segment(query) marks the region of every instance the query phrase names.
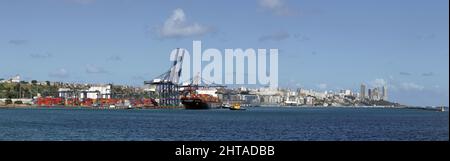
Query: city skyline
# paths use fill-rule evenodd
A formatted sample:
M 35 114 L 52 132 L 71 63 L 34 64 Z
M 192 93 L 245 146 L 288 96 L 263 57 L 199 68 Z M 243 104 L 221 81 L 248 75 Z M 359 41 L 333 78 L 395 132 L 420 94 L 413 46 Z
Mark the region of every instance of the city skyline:
M 330 90 L 352 89 L 357 92 L 362 82 L 370 88 L 386 85 L 389 89 L 389 99 L 399 103 L 418 105 L 448 105 L 449 88 L 448 83 L 448 1 L 378 1 L 374 2 L 344 1 L 337 2 L 317 1 L 261 0 L 249 1 L 218 1 L 213 3 L 206 1 L 187 2 L 183 1 L 166 1 L 76 0 L 9 1 L 0 1 L 0 17 L 5 25 L 0 28 L 0 52 L 3 60 L 14 60 L 0 62 L 0 78 L 8 78 L 20 73 L 26 81 L 31 79 L 70 82 L 112 83 L 134 85 L 143 85 L 143 81 L 151 79 L 162 73 L 169 67 L 169 54 L 172 49 L 179 47 L 190 49 L 193 40 L 202 40 L 205 48 L 279 48 L 279 77 L 280 87 L 314 89 L 319 91 Z M 297 72 L 292 73 L 293 67 Z

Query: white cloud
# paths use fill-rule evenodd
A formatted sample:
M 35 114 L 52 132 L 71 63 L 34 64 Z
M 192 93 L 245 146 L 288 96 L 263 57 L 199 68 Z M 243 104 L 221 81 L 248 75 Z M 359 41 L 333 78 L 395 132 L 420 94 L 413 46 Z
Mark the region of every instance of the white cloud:
M 399 72 L 400 75 L 407 76 L 411 76 L 412 74 L 408 72 Z
M 49 53 L 40 54 L 34 53 L 36 54 L 30 54 L 31 57 L 36 59 L 40 59 L 51 58 L 53 55 Z
M 400 87 L 402 88 L 400 89 L 407 90 L 423 90 L 424 88 L 425 87 L 411 82 L 403 82 L 405 83 L 401 83 Z
M 292 13 L 292 11 L 288 8 L 284 2 L 284 0 L 259 0 L 259 5 L 263 8 L 272 11 L 274 14 L 279 15 L 291 15 Z
M 109 61 L 120 61 L 123 59 L 119 56 L 111 56 L 106 59 Z
M 85 5 L 90 4 L 96 1 L 97 0 L 65 0 L 65 1 L 73 3 Z
M 434 73 L 432 72 L 428 72 L 426 73 L 422 73 L 422 76 L 434 76 Z
M 319 84 L 316 86 L 320 89 L 322 89 L 322 90 L 327 88 L 329 86 L 327 84 L 323 83 Z
M 373 87 L 378 87 L 387 86 L 387 82 L 386 80 L 381 78 L 378 78 L 368 83 Z
M 27 40 L 9 40 L 8 42 L 9 44 L 18 45 L 23 45 L 28 44 L 29 41 Z
M 415 36 L 418 38 L 416 39 L 423 40 L 431 40 L 436 38 L 436 34 L 432 33 L 424 33 L 426 34 L 422 34 Z
M 260 5 L 263 7 L 269 8 L 271 9 L 283 7 L 284 5 L 282 1 L 283 0 L 260 0 Z
M 89 64 L 86 66 L 86 72 L 89 74 L 104 74 L 109 72 L 103 69 L 104 68 L 99 67 Z
M 290 37 L 290 34 L 286 32 L 275 32 L 277 33 L 273 33 L 268 35 L 264 35 L 259 38 L 260 43 L 261 42 L 270 40 L 275 41 L 279 41 L 287 39 Z
M 309 37 L 302 34 L 297 34 L 299 33 L 293 35 L 293 37 L 298 41 L 308 41 L 311 39 Z
M 69 77 L 69 73 L 66 69 L 62 68 L 60 69 L 59 69 L 53 72 L 49 73 L 50 78 L 51 77 L 60 78 L 65 78 Z
M 188 21 L 185 14 L 183 10 L 179 8 L 178 8 L 173 11 L 173 12 L 171 16 L 167 19 L 162 27 L 158 29 L 158 33 L 161 38 L 178 38 L 183 37 L 194 36 L 203 35 L 211 31 L 210 30 L 209 28 L 202 25 L 194 22 L 192 23 Z

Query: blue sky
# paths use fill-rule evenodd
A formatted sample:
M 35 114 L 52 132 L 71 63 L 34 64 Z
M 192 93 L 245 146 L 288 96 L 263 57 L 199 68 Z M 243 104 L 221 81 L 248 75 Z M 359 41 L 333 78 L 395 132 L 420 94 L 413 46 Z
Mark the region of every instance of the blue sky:
M 1 0 L 0 7 L 0 78 L 7 78 L 18 73 L 27 79 L 79 82 L 116 83 L 120 84 L 141 85 L 144 80 L 153 78 L 166 70 L 170 64 L 168 54 L 173 48 L 180 47 L 191 49 L 193 40 L 201 40 L 204 48 L 279 48 L 279 78 L 280 86 L 294 88 L 300 87 L 321 90 L 351 89 L 357 91 L 361 82 L 370 86 L 388 84 L 390 100 L 406 104 L 421 105 L 449 105 L 449 98 L 449 45 L 449 33 L 448 0 L 427 0 L 342 0 L 338 1 L 326 0 L 220 0 L 216 1 L 202 0 L 191 1 L 183 0 L 164 1 L 132 0 Z M 182 25 L 169 25 L 177 12 L 178 18 L 182 17 Z

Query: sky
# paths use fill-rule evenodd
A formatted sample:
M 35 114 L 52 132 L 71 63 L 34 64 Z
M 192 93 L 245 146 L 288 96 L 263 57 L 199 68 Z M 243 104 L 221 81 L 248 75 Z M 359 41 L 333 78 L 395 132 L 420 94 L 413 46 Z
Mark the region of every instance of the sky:
M 318 91 L 348 89 L 358 92 L 361 82 L 371 88 L 387 84 L 389 100 L 410 105 L 449 105 L 449 99 L 449 1 L 445 0 L 342 0 L 338 1 L 328 0 L 194 0 L 11 0 L 1 0 L 0 8 L 0 78 L 7 78 L 19 74 L 26 80 L 44 80 L 70 82 L 113 83 L 141 86 L 144 80 L 149 80 L 161 74 L 170 67 L 169 56 L 172 49 L 180 47 L 192 50 L 192 40 L 201 40 L 203 48 L 215 48 L 219 49 L 232 48 L 274 48 L 279 49 L 279 86 L 289 88 L 302 88 L 313 89 Z

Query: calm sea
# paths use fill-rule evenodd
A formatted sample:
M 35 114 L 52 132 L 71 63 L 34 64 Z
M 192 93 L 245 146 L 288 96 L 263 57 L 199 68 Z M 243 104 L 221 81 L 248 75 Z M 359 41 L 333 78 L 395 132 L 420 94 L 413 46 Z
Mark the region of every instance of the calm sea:
M 163 110 L 100 110 L 78 109 L 0 109 L 0 140 L 108 140 L 112 141 L 121 140 L 167 140 L 171 141 L 188 140 L 205 140 L 209 141 L 226 140 L 262 141 L 271 140 L 293 140 L 297 141 L 312 140 L 440 140 L 449 140 L 449 113 L 411 109 L 378 109 L 356 108 L 278 108 L 263 107 L 259 108 L 249 108 L 245 111 L 217 110 L 185 110 L 181 109 Z

